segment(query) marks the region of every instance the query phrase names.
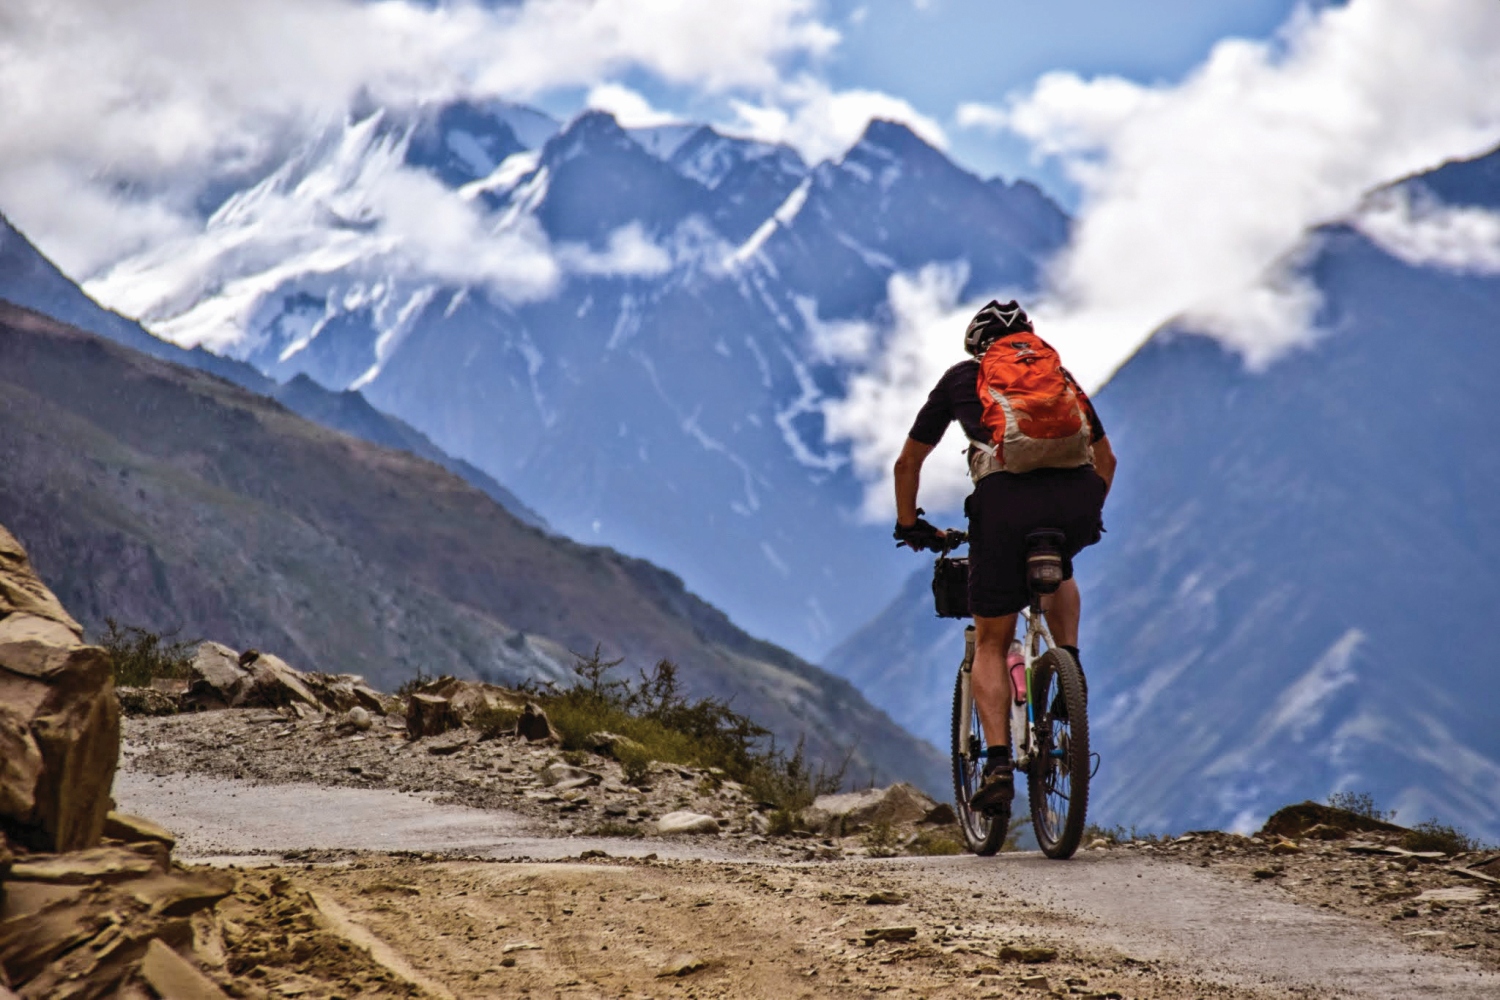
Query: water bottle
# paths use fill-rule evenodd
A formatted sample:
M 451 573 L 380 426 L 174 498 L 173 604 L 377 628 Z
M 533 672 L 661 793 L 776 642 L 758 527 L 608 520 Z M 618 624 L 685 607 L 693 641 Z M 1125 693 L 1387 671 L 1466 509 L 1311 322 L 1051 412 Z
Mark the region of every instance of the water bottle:
M 1016 704 L 1024 704 L 1026 696 L 1025 660 L 1021 643 L 1017 640 L 1013 640 L 1010 646 L 1007 658 L 1007 665 L 1011 678 L 1013 698 Z

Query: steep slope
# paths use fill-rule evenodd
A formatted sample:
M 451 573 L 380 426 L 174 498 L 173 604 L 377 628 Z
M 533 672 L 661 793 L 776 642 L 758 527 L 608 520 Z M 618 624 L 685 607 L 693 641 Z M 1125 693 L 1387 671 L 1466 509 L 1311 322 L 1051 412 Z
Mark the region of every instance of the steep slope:
M 961 170 L 903 126 L 879 121 L 839 160 L 807 166 L 793 150 L 685 125 L 626 131 L 604 112 L 585 113 L 531 149 L 505 122 L 467 107 L 410 115 L 385 109 L 354 121 L 227 201 L 183 247 L 157 248 L 89 284 L 91 291 L 136 302 L 146 323 L 184 343 L 208 342 L 282 379 L 302 372 L 329 389 L 352 387 L 519 492 L 562 532 L 629 551 L 671 568 L 746 628 L 809 656 L 820 654 L 896 590 L 905 564 L 856 513 L 862 495 L 843 450 L 825 441 L 822 402 L 840 395 L 859 355 L 891 329 L 890 280 L 933 264 L 960 274 L 963 294 L 1028 287 L 1066 234 L 1067 218 L 1032 186 L 982 180 Z M 490 268 L 456 266 L 440 252 L 393 252 L 408 232 L 382 191 L 418 189 L 473 225 L 463 251 Z M 848 334 L 844 348 L 830 346 L 830 330 Z
M 40 573 L 84 624 L 97 629 L 107 616 L 281 652 L 301 666 L 358 672 L 389 686 L 420 669 L 514 681 L 564 676 L 574 651 L 602 647 L 641 668 L 663 657 L 677 661 L 694 693 L 724 697 L 789 741 L 806 732 L 809 749 L 825 760 L 855 742 L 855 772 L 907 777 L 940 790 L 941 759 L 871 706 L 847 683 L 735 628 L 724 615 L 687 592 L 678 578 L 638 560 L 568 542 L 524 525 L 481 492 L 425 460 L 318 427 L 268 400 L 206 374 L 162 362 L 9 304 L 0 304 L 0 450 L 8 459 L 0 485 L 0 517 L 26 544 Z
M 1078 562 L 1085 598 L 1084 655 L 1093 695 L 1093 731 L 1103 759 L 1091 810 L 1100 820 L 1158 830 L 1255 824 L 1277 805 L 1342 789 L 1368 791 L 1410 824 L 1436 815 L 1490 840 L 1500 839 L 1500 731 L 1495 726 L 1494 609 L 1500 602 L 1500 530 L 1491 514 L 1500 491 L 1500 454 L 1485 416 L 1500 373 L 1495 327 L 1500 311 L 1500 268 L 1453 270 L 1378 245 L 1360 229 L 1376 230 L 1358 217 L 1310 235 L 1305 272 L 1323 295 L 1322 338 L 1256 374 L 1208 339 L 1175 328 L 1159 333 L 1097 397 L 1122 465 L 1102 544 Z M 926 700 L 935 703 L 959 653 L 953 625 L 934 620 L 919 572 L 900 601 L 825 662 L 914 730 L 936 740 L 940 734 L 906 676 L 926 676 Z M 1455 211 L 1500 205 L 1500 153 L 1448 166 L 1375 196 Z
M 313 421 L 382 446 L 398 448 L 437 463 L 488 494 L 518 518 L 537 527 L 545 528 L 547 523 L 489 475 L 469 463 L 450 457 L 413 427 L 374 408 L 357 390 L 331 391 L 302 376 L 280 385 L 247 363 L 216 355 L 197 346 L 189 350 L 151 335 L 141 325 L 97 304 L 44 256 L 0 214 L 0 300 L 12 302 L 164 360 L 209 372 L 259 394 L 270 396 L 297 413 Z

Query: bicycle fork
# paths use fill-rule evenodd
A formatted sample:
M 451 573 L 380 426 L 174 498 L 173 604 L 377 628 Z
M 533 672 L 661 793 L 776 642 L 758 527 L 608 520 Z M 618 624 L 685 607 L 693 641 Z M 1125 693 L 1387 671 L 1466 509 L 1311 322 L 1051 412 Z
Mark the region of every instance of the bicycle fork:
M 974 708 L 972 682 L 972 668 L 975 651 L 975 639 L 976 631 L 974 625 L 967 625 L 965 629 L 965 650 L 960 672 L 960 702 L 961 712 L 959 716 L 962 728 L 962 753 L 967 760 L 974 760 L 977 756 L 977 748 L 973 746 L 974 735 L 971 721 Z

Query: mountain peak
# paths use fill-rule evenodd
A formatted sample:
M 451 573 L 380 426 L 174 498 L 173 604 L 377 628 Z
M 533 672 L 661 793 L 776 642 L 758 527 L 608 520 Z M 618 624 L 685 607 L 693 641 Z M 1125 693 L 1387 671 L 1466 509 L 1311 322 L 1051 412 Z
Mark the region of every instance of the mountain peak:
M 902 158 L 914 155 L 943 156 L 942 152 L 921 137 L 907 125 L 899 121 L 877 118 L 873 118 L 849 153 L 862 148 L 881 150 Z

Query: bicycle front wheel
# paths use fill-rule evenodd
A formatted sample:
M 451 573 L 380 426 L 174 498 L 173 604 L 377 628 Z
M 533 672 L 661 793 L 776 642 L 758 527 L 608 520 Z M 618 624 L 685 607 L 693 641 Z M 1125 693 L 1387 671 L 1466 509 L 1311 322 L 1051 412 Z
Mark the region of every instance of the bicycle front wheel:
M 1009 827 L 1010 807 L 992 808 L 988 812 L 972 809 L 969 804 L 981 785 L 984 762 L 984 738 L 977 711 L 972 703 L 964 704 L 964 671 L 960 669 L 955 686 L 952 720 L 952 759 L 956 812 L 968 849 L 981 856 L 994 855 L 1003 844 Z
M 1034 830 L 1041 849 L 1049 858 L 1066 859 L 1076 851 L 1083 833 L 1087 808 L 1091 760 L 1083 677 L 1075 658 L 1064 649 L 1049 649 L 1034 664 L 1032 685 L 1033 711 L 1036 751 L 1028 770 L 1028 789 Z M 1052 713 L 1054 708 L 1062 709 L 1056 717 Z

